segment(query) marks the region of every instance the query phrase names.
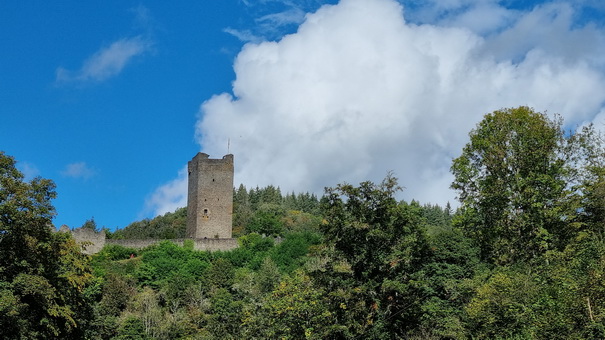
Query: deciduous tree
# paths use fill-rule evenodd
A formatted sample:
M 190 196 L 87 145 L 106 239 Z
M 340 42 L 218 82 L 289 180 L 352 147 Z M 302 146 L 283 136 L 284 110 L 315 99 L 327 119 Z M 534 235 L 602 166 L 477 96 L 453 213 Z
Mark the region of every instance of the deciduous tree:
M 70 235 L 65 233 L 53 233 L 51 220 L 55 213 L 51 200 L 56 196 L 54 183 L 46 179 L 36 178 L 29 182 L 23 181 L 23 176 L 16 168 L 14 159 L 0 151 L 0 337 L 4 339 L 30 339 L 80 338 L 84 336 L 88 321 L 92 318 L 90 307 L 83 292 L 91 277 L 88 256 L 81 254 L 80 249 Z
M 565 154 L 568 145 L 559 120 L 551 120 L 544 114 L 527 107 L 497 110 L 487 115 L 470 134 L 470 141 L 464 148 L 461 156 L 454 160 L 451 169 L 455 177 L 452 187 L 458 191 L 458 197 L 462 205 L 457 224 L 480 243 L 482 258 L 499 263 L 508 263 L 534 258 L 553 248 L 564 246 L 569 219 L 568 213 L 573 213 L 573 207 L 568 204 L 566 197 L 569 193 L 566 178 L 569 169 Z
M 324 255 L 326 259 L 323 266 L 314 269 L 313 276 L 328 290 L 334 315 L 341 327 L 333 328 L 341 333 L 333 336 L 342 337 L 362 336 L 376 338 L 402 337 L 419 322 L 419 315 L 422 298 L 419 294 L 419 273 L 428 254 L 428 244 L 426 240 L 420 209 L 398 203 L 394 195 L 400 188 L 395 177 L 389 173 L 382 183 L 362 182 L 358 188 L 345 183 L 326 190 L 323 206 L 326 220 L 322 227 L 326 243 Z

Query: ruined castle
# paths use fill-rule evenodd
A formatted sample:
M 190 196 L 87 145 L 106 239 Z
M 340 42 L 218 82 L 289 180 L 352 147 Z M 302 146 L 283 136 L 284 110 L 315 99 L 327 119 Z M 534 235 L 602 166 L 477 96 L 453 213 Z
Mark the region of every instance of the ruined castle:
M 188 194 L 187 217 L 187 237 L 194 239 L 203 238 L 232 238 L 233 186 L 233 176 L 234 172 L 233 155 L 229 154 L 220 159 L 210 159 L 206 153 L 198 153 L 188 164 Z
M 237 240 L 232 238 L 233 188 L 234 166 L 232 154 L 225 155 L 222 159 L 210 159 L 208 154 L 199 152 L 188 164 L 188 193 L 187 216 L 187 237 L 193 241 L 194 249 L 211 251 L 220 250 L 228 250 L 236 248 L 238 244 Z M 106 239 L 104 231 L 98 233 L 92 230 L 79 228 L 71 232 L 73 237 L 82 245 L 85 253 L 92 254 L 99 252 L 106 244 L 115 244 L 133 248 L 143 248 L 164 240 L 157 239 L 127 240 L 120 240 Z M 185 239 L 171 239 L 170 241 L 182 246 Z

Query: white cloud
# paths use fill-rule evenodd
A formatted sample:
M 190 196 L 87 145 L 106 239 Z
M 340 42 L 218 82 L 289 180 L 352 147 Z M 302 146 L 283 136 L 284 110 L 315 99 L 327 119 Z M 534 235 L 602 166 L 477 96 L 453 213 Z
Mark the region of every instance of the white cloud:
M 428 0 L 420 2 L 402 0 L 401 2 L 411 5 L 413 9 L 405 11 L 406 17 L 414 22 L 419 22 L 429 24 L 436 24 L 442 26 L 460 26 L 486 33 L 497 29 L 506 23 L 504 22 L 510 14 L 517 11 L 508 9 L 500 5 L 501 0 Z
M 56 83 L 62 83 L 75 81 L 79 82 L 94 81 L 102 81 L 119 74 L 127 64 L 135 57 L 151 50 L 153 43 L 139 35 L 135 37 L 119 39 L 108 46 L 102 48 L 86 60 L 78 71 L 71 71 L 59 66 L 56 72 Z
M 145 205 L 145 212 L 151 212 L 155 215 L 161 215 L 169 212 L 173 212 L 178 208 L 183 207 L 187 205 L 187 188 L 188 184 L 187 171 L 186 167 L 179 171 L 177 178 L 158 188 L 147 198 Z
M 256 43 L 281 37 L 286 32 L 291 32 L 300 24 L 304 21 L 307 12 L 316 10 L 326 0 L 308 0 L 302 1 L 298 0 L 294 1 L 290 0 L 262 0 L 258 1 L 241 1 L 247 7 L 247 11 L 251 16 L 256 18 L 252 27 L 240 28 L 235 28 L 229 27 L 223 31 L 230 34 L 245 42 L 252 42 Z
M 264 40 L 261 36 L 258 36 L 253 33 L 249 30 L 240 30 L 229 27 L 223 30 L 224 32 L 229 34 L 235 37 L 241 41 L 244 42 L 260 42 Z
M 574 45 L 575 51 L 566 51 L 555 39 L 570 43 L 579 40 L 591 47 L 602 42 L 603 32 L 593 28 L 574 28 L 567 11 L 574 10 L 564 4 L 540 7 L 526 13 L 518 13 L 519 18 L 494 34 L 482 36 L 470 28 L 453 25 L 410 24 L 405 22 L 401 5 L 392 0 L 342 0 L 338 5 L 326 6 L 308 16 L 297 32 L 278 41 L 246 45 L 236 59 L 233 95 L 225 93 L 214 96 L 202 104 L 195 131 L 203 151 L 217 158 L 226 153 L 226 142 L 229 137 L 236 168 L 235 182 L 251 186 L 272 184 L 282 187 L 282 192 L 307 190 L 321 193 L 324 186 L 333 186 L 344 181 L 355 184 L 365 180 L 379 181 L 392 169 L 405 189 L 404 198 L 443 204 L 454 199 L 454 193 L 449 189 L 451 160 L 459 155 L 470 131 L 484 114 L 505 107 L 528 105 L 539 111 L 562 114 L 571 125 L 593 120 L 602 111 L 605 100 L 605 79 L 601 49 Z M 485 11 L 486 15 L 504 16 L 497 11 Z M 463 18 L 463 13 L 456 12 L 455 18 Z
M 455 27 L 463 27 L 469 29 L 474 32 L 483 35 L 495 32 L 512 23 L 519 15 L 518 11 L 507 9 L 494 3 L 488 2 L 476 2 L 467 10 L 453 16 L 447 16 L 442 19 L 441 25 Z
M 92 168 L 87 165 L 86 162 L 77 162 L 68 164 L 65 168 L 61 173 L 64 176 L 74 178 L 82 179 L 86 180 L 96 175 L 96 171 Z
M 292 7 L 282 12 L 268 14 L 261 17 L 257 20 L 260 24 L 267 25 L 271 27 L 279 27 L 292 24 L 300 24 L 304 19 L 306 13 L 300 8 L 296 7 Z
M 32 163 L 24 162 L 18 162 L 17 164 L 17 168 L 22 172 L 26 181 L 29 181 L 38 176 L 41 174 L 40 170 L 33 164 Z
M 510 27 L 486 42 L 485 48 L 491 51 L 499 59 L 503 60 L 510 59 L 514 60 L 521 58 L 534 49 L 538 49 L 550 56 L 554 56 L 573 64 L 581 60 L 603 66 L 605 61 L 603 57 L 605 53 L 605 36 L 602 30 L 599 30 L 592 25 L 574 27 L 575 9 L 567 3 L 553 3 L 539 6 L 530 12 L 522 16 Z

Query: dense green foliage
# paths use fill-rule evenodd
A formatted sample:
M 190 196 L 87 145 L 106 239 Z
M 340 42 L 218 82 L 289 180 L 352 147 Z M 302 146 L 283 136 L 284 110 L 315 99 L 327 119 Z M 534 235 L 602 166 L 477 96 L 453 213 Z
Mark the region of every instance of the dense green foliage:
M 603 253 L 603 172 L 605 166 L 602 140 L 590 125 L 574 134 L 562 132 L 560 121 L 552 121 L 545 115 L 525 107 L 497 111 L 487 115 L 470 134 L 470 141 L 459 158 L 455 159 L 452 168 L 455 178 L 452 188 L 458 189 L 461 205 L 453 225 L 461 230 L 479 246 L 481 257 L 490 268 L 473 279 L 474 290 L 470 302 L 465 305 L 470 334 L 480 338 L 509 337 L 550 339 L 557 338 L 600 338 L 604 337 L 600 305 L 593 302 L 603 299 L 600 273 L 604 270 Z
M 186 226 L 187 208 L 178 208 L 175 212 L 170 212 L 152 219 L 145 219 L 141 221 L 134 222 L 122 229 L 119 229 L 113 232 L 106 231 L 107 237 L 115 239 L 165 239 L 184 238 L 186 234 Z
M 56 196 L 54 182 L 39 178 L 24 183 L 22 174 L 16 169 L 14 159 L 0 152 L 0 337 L 4 339 L 31 339 L 80 338 L 85 336 L 87 324 L 92 320 L 91 305 L 85 293 L 85 288 L 92 277 L 86 256 L 82 255 L 79 248 L 71 237 L 64 233 L 52 233 L 51 228 L 51 219 L 55 212 L 50 200 Z
M 237 236 L 253 232 L 266 235 L 279 236 L 291 231 L 299 232 L 306 231 L 316 231 L 320 221 L 319 214 L 319 200 L 315 195 L 307 193 L 299 194 L 291 193 L 283 196 L 280 189 L 270 185 L 264 188 L 247 189 L 242 184 L 234 192 L 234 210 L 233 233 Z
M 460 217 L 457 222 L 480 243 L 483 258 L 501 263 L 509 263 L 537 257 L 550 249 L 562 249 L 569 240 L 567 221 L 573 207 L 569 202 L 565 179 L 569 171 L 565 153 L 569 139 L 565 139 L 559 122 L 551 121 L 545 116 L 526 107 L 521 107 L 514 109 L 502 110 L 486 115 L 483 121 L 470 134 L 470 141 L 465 147 L 461 156 L 454 160 L 452 168 L 455 178 L 452 187 L 458 190 L 462 206 Z
M 459 193 L 460 207 L 454 212 L 452 207 L 397 201 L 398 181 L 390 172 L 381 183 L 341 184 L 327 190 L 321 200 L 311 194 L 282 194 L 277 187 L 246 189 L 243 185 L 234 190 L 234 231 L 241 247 L 227 252 L 197 252 L 187 240 L 181 248 L 168 240 L 141 250 L 109 245 L 90 259 L 78 253 L 69 235 L 48 231 L 53 211 L 49 201 L 54 195 L 52 182 L 40 179 L 24 184 L 11 158 L 3 156 L 0 192 L 0 333 L 5 338 L 181 339 L 605 339 L 605 145 L 600 135 L 590 125 L 574 133 L 561 131 L 561 122 L 525 107 L 490 112 L 470 133 L 470 141 L 453 162 L 454 188 Z M 183 238 L 187 210 L 180 209 L 173 213 L 134 223 L 110 236 L 121 238 Z M 82 227 L 97 229 L 93 218 Z
M 206 252 L 193 250 L 192 243 L 180 248 L 168 240 L 142 250 L 127 249 L 119 246 L 106 247 L 94 257 L 93 265 L 98 281 L 97 301 L 96 308 L 99 318 L 99 336 L 103 338 L 127 338 L 131 337 L 171 339 L 198 335 L 203 338 L 232 338 L 242 334 L 243 329 L 244 317 L 260 317 L 259 302 L 269 298 L 282 277 L 286 277 L 302 266 L 310 247 L 320 241 L 315 234 L 291 234 L 277 245 L 273 240 L 253 233 L 239 238 L 240 248 L 227 252 Z
M 317 230 L 321 220 L 319 210 L 319 199 L 313 194 L 306 193 L 298 194 L 291 193 L 283 196 L 279 188 L 270 185 L 263 188 L 247 189 L 241 184 L 234 192 L 234 206 L 233 229 L 234 237 L 236 237 L 253 232 L 270 236 L 282 236 L 291 231 L 297 232 Z M 187 208 L 179 208 L 174 212 L 148 219 L 131 223 L 123 229 L 119 229 L 113 232 L 105 229 L 107 236 L 114 239 L 173 239 L 186 237 L 186 224 Z M 96 222 L 92 219 L 85 222 L 82 228 L 96 228 Z
M 346 315 L 335 336 L 346 337 L 361 335 L 367 332 L 371 334 L 385 333 L 392 337 L 401 337 L 419 323 L 419 308 L 423 298 L 418 283 L 421 278 L 421 269 L 427 259 L 429 246 L 424 233 L 420 211 L 412 206 L 400 204 L 395 200 L 394 194 L 399 189 L 396 178 L 389 174 L 380 185 L 365 181 L 358 187 L 346 184 L 327 190 L 323 208 L 325 212 L 326 223 L 321 227 L 325 240 L 325 250 L 322 254 L 326 259 L 325 265 L 312 272 L 322 286 L 326 287 L 330 295 L 335 294 L 334 298 L 329 305 L 335 308 L 334 315 L 340 314 L 337 308 L 342 304 L 351 306 L 347 313 L 359 314 L 358 318 L 350 319 Z M 337 294 L 344 286 L 356 293 L 344 299 Z M 332 284 L 336 282 L 341 282 L 336 287 Z

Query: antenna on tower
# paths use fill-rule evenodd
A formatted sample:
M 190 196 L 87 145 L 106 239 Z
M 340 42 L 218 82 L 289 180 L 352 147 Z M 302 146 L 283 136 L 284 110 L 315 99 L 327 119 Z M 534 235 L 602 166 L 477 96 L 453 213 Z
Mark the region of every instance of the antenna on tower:
M 230 154 L 230 138 L 228 138 L 228 153 L 226 154 Z

